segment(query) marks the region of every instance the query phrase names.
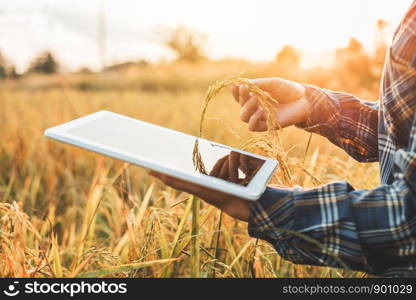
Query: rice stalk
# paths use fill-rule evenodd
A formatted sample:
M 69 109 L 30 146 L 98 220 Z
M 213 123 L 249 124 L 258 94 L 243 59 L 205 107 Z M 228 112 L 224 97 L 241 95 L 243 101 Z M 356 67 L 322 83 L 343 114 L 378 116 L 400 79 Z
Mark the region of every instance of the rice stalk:
M 257 237 L 255 240 L 255 244 L 254 244 L 250 259 L 248 265 L 250 273 L 252 278 L 256 278 L 256 274 L 254 264 L 255 264 L 256 256 L 256 252 L 259 240 Z
M 250 245 L 252 244 L 253 240 L 254 239 L 250 239 L 242 248 L 235 258 L 234 259 L 229 265 L 229 267 L 230 271 L 233 267 L 243 255 L 247 250 Z M 228 274 L 227 273 L 227 271 L 226 271 L 224 275 Z M 243 274 L 240 274 L 240 276 L 243 276 Z
M 220 241 L 220 237 L 221 229 L 222 225 L 223 213 L 224 212 L 220 211 L 219 216 L 219 218 L 217 226 L 217 232 L 215 240 L 215 244 L 214 261 L 212 267 L 212 277 L 215 278 L 215 262 L 219 259 L 220 251 L 220 244 L 219 246 Z
M 290 185 L 292 177 L 287 164 L 286 154 L 283 148 L 279 131 L 281 128 L 274 117 L 275 113 L 275 107 L 279 105 L 279 101 L 274 98 L 247 79 L 237 76 L 232 76 L 216 82 L 208 88 L 205 98 L 204 104 L 200 120 L 198 137 L 202 139 L 203 133 L 203 127 L 208 106 L 213 99 L 222 91 L 232 85 L 239 85 L 243 84 L 249 87 L 249 93 L 256 95 L 260 105 L 266 114 L 267 118 L 266 122 L 267 124 L 268 130 L 266 135 L 262 135 L 256 139 L 244 144 L 243 149 L 255 149 L 260 141 L 266 141 L 263 145 L 265 151 L 270 157 L 275 159 L 279 162 L 282 175 L 282 182 Z M 196 169 L 203 174 L 207 174 L 203 159 L 199 150 L 199 139 L 196 139 L 193 151 L 193 163 Z
M 200 246 L 199 229 L 201 225 L 199 218 L 200 210 L 200 198 L 193 196 L 191 196 L 192 202 L 192 223 L 191 236 L 192 234 L 191 243 L 191 277 L 198 278 L 200 274 Z
M 170 258 L 173 258 L 177 256 L 183 249 L 180 244 L 180 238 L 185 228 L 186 222 L 188 218 L 190 212 L 193 205 L 193 198 L 192 200 L 190 196 L 187 201 L 188 201 L 179 224 L 176 230 L 176 232 L 173 240 L 171 249 Z M 165 268 L 163 277 L 171 277 L 172 269 Z
M 154 266 L 162 264 L 169 264 L 173 262 L 178 260 L 178 258 L 174 259 L 162 259 L 158 260 L 126 264 L 122 265 L 103 269 L 82 273 L 75 277 L 82 278 L 89 278 L 100 277 L 106 275 L 123 272 L 127 272 L 133 270 L 142 269 L 142 268 Z

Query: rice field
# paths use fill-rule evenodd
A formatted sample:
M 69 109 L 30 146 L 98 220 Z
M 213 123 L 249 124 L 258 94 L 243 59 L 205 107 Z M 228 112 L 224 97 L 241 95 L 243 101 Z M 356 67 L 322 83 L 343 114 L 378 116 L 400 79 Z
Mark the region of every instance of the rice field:
M 191 196 L 164 186 L 139 168 L 73 147 L 45 139 L 42 132 L 49 127 L 103 109 L 112 111 L 195 135 L 199 134 L 200 113 L 203 107 L 205 90 L 201 88 L 178 90 L 133 88 L 95 89 L 75 87 L 63 83 L 49 88 L 22 88 L 11 85 L 0 86 L 0 258 L 0 277 L 265 277 L 350 277 L 367 275 L 333 268 L 295 265 L 282 259 L 267 242 L 250 238 L 247 233 L 245 224 L 220 213 L 217 209 L 198 201 Z M 348 180 L 357 188 L 371 188 L 378 184 L 378 166 L 374 164 L 360 164 L 321 137 L 314 135 L 308 148 L 309 134 L 294 128 L 287 128 L 280 134 L 293 184 L 310 187 L 333 180 Z M 210 104 L 205 118 L 204 137 L 232 146 L 241 146 L 250 135 L 245 124 L 239 121 L 239 108 L 228 92 L 222 92 Z M 282 174 L 277 173 L 275 180 L 278 184 Z

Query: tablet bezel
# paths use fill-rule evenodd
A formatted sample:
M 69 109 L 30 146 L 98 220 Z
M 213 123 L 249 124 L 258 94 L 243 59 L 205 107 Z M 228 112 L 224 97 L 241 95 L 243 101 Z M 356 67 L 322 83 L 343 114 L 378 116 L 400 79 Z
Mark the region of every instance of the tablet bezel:
M 157 125 L 108 111 L 104 110 L 91 114 L 45 130 L 45 136 L 52 139 L 82 148 L 113 158 L 124 161 L 152 170 L 175 177 L 203 186 L 229 194 L 253 201 L 257 200 L 265 190 L 266 186 L 278 164 L 275 160 L 244 151 L 204 139 L 200 138 L 198 140 L 205 140 L 237 152 L 249 155 L 264 160 L 265 162 L 247 186 L 244 186 L 207 175 L 174 169 L 167 166 L 160 165 L 155 162 L 126 151 L 119 150 L 113 147 L 107 146 L 79 137 L 67 133 L 70 129 L 92 121 L 108 115 L 113 115 L 143 124 L 165 130 L 171 131 L 197 139 L 197 137 Z

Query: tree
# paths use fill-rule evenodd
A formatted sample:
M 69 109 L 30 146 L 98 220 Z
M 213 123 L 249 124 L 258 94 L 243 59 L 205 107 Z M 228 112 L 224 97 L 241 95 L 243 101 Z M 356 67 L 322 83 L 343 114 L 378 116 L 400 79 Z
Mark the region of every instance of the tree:
M 58 72 L 59 66 L 58 62 L 50 52 L 44 52 L 37 57 L 32 61 L 30 65 L 29 72 L 43 73 L 46 74 L 53 74 Z
M 1 80 L 5 79 L 7 75 L 6 70 L 4 66 L 0 66 L 0 80 Z
M 290 45 L 286 45 L 277 53 L 276 58 L 277 63 L 282 65 L 285 67 L 297 68 L 299 65 L 300 59 L 301 57 L 298 50 L 292 46 Z
M 193 32 L 182 26 L 180 26 L 171 31 L 169 38 L 165 41 L 165 45 L 172 49 L 176 53 L 178 61 L 184 61 L 188 62 L 195 63 L 202 60 L 206 57 L 203 50 L 203 45 L 206 38 L 205 36 L 199 33 Z
M 375 63 L 377 68 L 377 72 L 381 73 L 381 69 L 383 68 L 386 53 L 388 49 L 386 28 L 388 27 L 389 23 L 383 19 L 379 19 L 376 24 L 376 32 L 375 51 L 374 55 Z
M 8 65 L 7 61 L 0 51 L 0 80 L 5 79 L 7 77 L 7 73 Z
M 0 51 L 0 80 L 7 79 L 5 78 L 17 79 L 19 76 L 14 65 L 9 62 L 2 54 Z
M 10 68 L 8 75 L 9 78 L 13 79 L 17 79 L 21 76 L 20 75 L 16 70 L 16 68 L 13 64 Z
M 347 47 L 336 49 L 335 56 L 335 69 L 337 73 L 336 77 L 337 77 L 339 81 L 346 89 L 353 90 L 363 87 L 369 89 L 373 87 L 375 80 L 372 70 L 373 62 L 372 57 L 368 55 L 360 41 L 352 37 Z

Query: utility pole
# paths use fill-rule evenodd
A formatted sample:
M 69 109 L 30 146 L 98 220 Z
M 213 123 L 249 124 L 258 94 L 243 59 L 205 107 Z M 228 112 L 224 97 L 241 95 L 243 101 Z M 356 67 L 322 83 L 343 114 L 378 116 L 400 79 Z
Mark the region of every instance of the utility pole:
M 99 4 L 98 25 L 98 49 L 101 65 L 101 70 L 104 70 L 106 66 L 106 45 L 106 23 L 105 6 L 104 1 L 106 0 L 99 0 Z

